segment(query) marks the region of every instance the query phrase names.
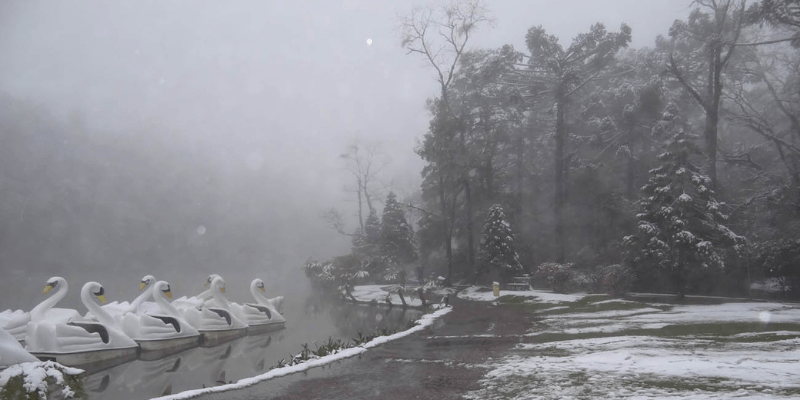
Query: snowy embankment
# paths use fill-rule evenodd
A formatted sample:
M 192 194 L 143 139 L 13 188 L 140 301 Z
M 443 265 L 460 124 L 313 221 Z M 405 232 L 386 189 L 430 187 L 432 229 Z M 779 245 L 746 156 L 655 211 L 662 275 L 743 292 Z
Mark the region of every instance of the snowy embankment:
M 222 392 L 244 388 L 271 379 L 308 370 L 308 369 L 325 365 L 361 354 L 373 347 L 408 336 L 420 331 L 433 324 L 435 320 L 450 312 L 453 308 L 442 308 L 432 313 L 423 315 L 418 321 L 416 325 L 407 330 L 390 335 L 377 337 L 370 341 L 355 347 L 344 349 L 332 354 L 323 357 L 311 359 L 299 364 L 273 369 L 261 375 L 242 379 L 235 383 L 199 389 L 190 390 L 175 394 L 156 398 L 161 400 L 172 399 L 187 399 L 205 394 Z
M 571 302 L 577 301 L 588 295 L 584 293 L 568 294 L 561 294 L 537 290 L 515 291 L 501 290 L 499 296 L 511 295 L 532 298 L 535 302 L 548 303 Z M 498 296 L 494 296 L 492 291 L 480 287 L 474 286 L 465 289 L 457 294 L 459 298 L 476 301 L 494 301 L 498 299 Z
M 357 301 L 367 303 L 373 301 L 380 303 L 384 303 L 388 297 L 391 303 L 395 305 L 402 305 L 400 297 L 396 291 L 400 287 L 396 285 L 361 285 L 353 287 L 351 293 Z M 422 307 L 422 301 L 419 299 L 417 291 L 418 287 L 409 285 L 404 288 L 404 297 L 407 305 L 413 307 Z M 454 291 L 449 288 L 437 288 L 436 290 L 426 290 L 426 295 L 431 297 L 426 299 L 427 304 L 435 304 L 439 303 L 442 296 Z
M 504 357 L 492 359 L 479 366 L 488 369 L 481 382 L 482 389 L 468 393 L 467 398 L 478 399 L 598 398 L 627 399 L 654 399 L 673 398 L 690 399 L 743 398 L 757 399 L 796 398 L 800 395 L 800 308 L 796 305 L 776 303 L 731 303 L 716 305 L 680 305 L 648 304 L 588 295 L 558 295 L 540 291 L 511 292 L 502 293 L 532 297 L 515 303 L 530 310 L 538 318 L 534 330 L 526 335 L 529 343 L 519 344 Z M 497 299 L 490 292 L 478 292 L 476 288 L 471 288 L 459 297 L 488 301 Z M 572 300 L 552 300 L 567 296 Z

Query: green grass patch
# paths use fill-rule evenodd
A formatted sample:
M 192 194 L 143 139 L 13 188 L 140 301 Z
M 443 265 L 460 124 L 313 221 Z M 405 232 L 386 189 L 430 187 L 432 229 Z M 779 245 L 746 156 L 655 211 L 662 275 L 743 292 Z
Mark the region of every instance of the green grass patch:
M 752 392 L 763 392 L 768 389 L 771 390 L 773 395 L 780 396 L 795 396 L 800 394 L 800 387 L 788 387 L 778 388 L 762 387 L 756 388 L 751 385 L 727 385 L 723 382 L 730 380 L 725 378 L 707 378 L 702 380 L 673 379 L 671 380 L 643 380 L 632 382 L 632 384 L 646 388 L 655 388 L 664 390 L 670 392 L 689 392 L 700 391 L 716 393 L 735 392 L 742 389 Z
M 579 372 L 581 371 L 577 372 L 576 372 L 569 374 L 569 378 L 573 386 L 582 385 L 580 386 L 585 385 L 588 381 L 588 375 L 584 372 Z
M 633 329 L 611 332 L 591 332 L 571 334 L 559 332 L 545 333 L 531 337 L 534 343 L 541 343 L 585 339 L 627 336 L 647 336 L 667 338 L 675 338 L 688 337 L 711 340 L 722 343 L 766 343 L 776 341 L 793 339 L 800 337 L 800 323 L 775 323 L 769 324 L 742 322 L 724 322 L 726 323 L 685 324 L 669 325 L 659 329 Z M 772 333 L 741 337 L 732 337 L 739 334 L 746 333 L 771 332 L 769 331 L 785 331 L 798 332 L 798 335 L 779 335 Z
M 536 298 L 535 297 L 529 296 L 503 295 L 496 300 L 502 304 L 523 304 L 525 301 Z
M 673 392 L 691 392 L 698 390 L 708 392 L 718 392 L 722 390 L 727 391 L 738 391 L 741 387 L 730 387 L 719 384 L 724 380 L 721 378 L 708 378 L 703 381 L 696 381 L 683 379 L 663 380 L 647 380 L 637 381 L 638 384 L 645 388 L 655 388 Z
M 640 309 L 651 307 L 649 305 L 641 303 L 617 302 L 610 302 L 598 304 L 588 304 L 584 305 L 576 303 L 569 303 L 565 304 L 570 308 L 561 308 L 548 311 L 542 311 L 541 314 L 554 315 L 560 315 L 572 313 L 587 313 L 611 311 L 620 311 Z
M 689 336 L 708 337 L 719 340 L 738 342 L 766 342 L 791 338 L 791 336 L 770 334 L 744 337 L 729 337 L 731 336 L 746 333 L 752 333 L 776 331 L 795 331 L 800 332 L 800 324 L 796 323 L 770 323 L 766 324 L 757 322 L 725 322 L 723 323 L 683 324 L 669 325 L 659 329 L 639 330 L 633 330 L 629 332 L 639 332 L 635 334 L 646 334 L 661 337 L 678 337 Z
M 611 299 L 611 297 L 607 295 L 601 295 L 589 295 L 582 298 L 574 302 L 569 303 L 579 307 L 589 305 L 589 304 L 598 302 Z

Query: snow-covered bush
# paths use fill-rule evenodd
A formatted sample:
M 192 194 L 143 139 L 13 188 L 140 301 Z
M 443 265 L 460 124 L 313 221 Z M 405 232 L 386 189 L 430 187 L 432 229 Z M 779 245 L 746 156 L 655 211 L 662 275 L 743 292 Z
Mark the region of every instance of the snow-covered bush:
M 547 262 L 538 266 L 534 275 L 534 281 L 544 281 L 553 291 L 563 293 L 568 292 L 571 288 L 573 274 L 572 270 L 573 264 L 569 263 L 565 264 L 561 264 L 552 262 Z
M 568 285 L 569 290 L 575 290 L 592 293 L 598 292 L 600 288 L 599 281 L 599 276 L 597 272 L 593 270 L 587 271 L 577 271 L 573 270 Z
M 79 369 L 67 367 L 53 361 L 31 362 L 13 365 L 0 372 L 0 400 L 24 400 L 81 398 L 86 396 L 80 375 L 83 371 Z
M 599 284 L 604 292 L 612 296 L 617 297 L 625 294 L 630 290 L 634 276 L 630 268 L 619 264 L 615 264 L 611 265 L 598 267 L 599 280 Z
M 782 293 L 796 299 L 800 298 L 800 239 L 793 239 L 785 238 L 762 242 L 753 246 L 754 260 L 753 264 L 766 278 L 773 278 L 773 282 L 778 283 Z

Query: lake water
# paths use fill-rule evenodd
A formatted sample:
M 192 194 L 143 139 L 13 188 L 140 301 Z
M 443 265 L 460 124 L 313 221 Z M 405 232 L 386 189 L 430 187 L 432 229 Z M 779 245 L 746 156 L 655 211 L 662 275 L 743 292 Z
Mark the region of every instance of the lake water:
M 330 337 L 350 340 L 360 332 L 373 334 L 377 329 L 405 330 L 409 322 L 419 319 L 422 314 L 419 310 L 403 310 L 397 307 L 390 310 L 384 307 L 347 304 L 334 300 L 327 300 L 320 297 L 310 297 L 303 301 L 292 302 L 287 299 L 285 314 L 286 328 L 279 331 L 259 335 L 247 336 L 210 348 L 198 347 L 154 361 L 137 360 L 86 376 L 84 383 L 89 399 L 147 399 L 191 389 L 220 385 L 267 372 L 280 361 L 300 352 L 306 342 L 312 350 Z

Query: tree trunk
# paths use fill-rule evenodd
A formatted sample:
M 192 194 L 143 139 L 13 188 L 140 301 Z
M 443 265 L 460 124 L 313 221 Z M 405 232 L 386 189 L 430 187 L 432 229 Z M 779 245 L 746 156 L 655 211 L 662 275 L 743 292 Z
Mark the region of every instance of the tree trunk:
M 362 186 L 360 181 L 359 180 L 358 187 L 358 194 L 357 192 L 358 200 L 358 214 L 359 216 L 360 232 L 359 232 L 362 236 L 365 232 L 364 222 L 363 215 L 363 206 L 361 186 Z
M 555 241 L 556 263 L 563 263 L 565 259 L 565 245 L 563 207 L 564 200 L 564 164 L 565 138 L 566 134 L 565 129 L 565 112 L 564 107 L 566 102 L 562 94 L 558 93 L 556 105 L 557 109 L 556 117 L 555 136 L 556 147 L 555 152 L 555 193 L 554 202 L 555 233 L 554 237 Z
M 345 284 L 345 290 L 348 297 L 355 303 L 357 303 L 358 302 L 356 298 L 352 295 L 349 284 Z
M 473 208 L 470 184 L 468 178 L 464 178 L 463 182 L 465 193 L 465 197 L 467 220 L 468 257 L 468 268 L 473 274 L 475 271 L 475 252 L 474 235 Z
M 401 289 L 400 288 L 397 292 L 400 298 L 402 305 L 404 309 L 407 308 L 407 304 L 404 297 L 403 290 Z
M 711 189 L 717 191 L 717 141 L 719 114 L 722 87 L 721 78 L 721 73 L 722 65 L 720 45 L 716 45 L 711 52 L 709 66 L 709 77 L 708 98 L 710 102 L 710 106 L 706 111 L 706 120 L 705 133 L 709 163 L 709 177 L 711 181 Z
M 442 223 L 443 244 L 446 252 L 448 281 L 450 281 L 452 277 L 452 239 L 451 224 L 448 217 L 447 206 L 447 202 L 445 194 L 445 184 L 443 179 L 440 174 L 439 179 L 439 197 L 441 209 Z
M 424 309 L 427 305 L 427 303 L 424 296 L 424 291 L 422 287 L 420 287 L 416 290 L 418 290 L 418 294 L 422 304 L 422 306 Z

